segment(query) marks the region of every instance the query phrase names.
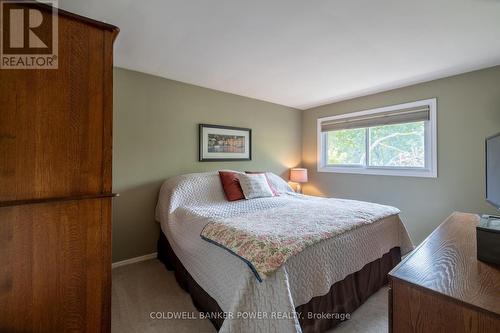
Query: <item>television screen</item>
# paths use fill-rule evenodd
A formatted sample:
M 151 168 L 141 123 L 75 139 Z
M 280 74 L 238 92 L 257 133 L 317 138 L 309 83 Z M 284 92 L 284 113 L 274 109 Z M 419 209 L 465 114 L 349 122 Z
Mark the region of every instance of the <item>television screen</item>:
M 487 139 L 486 140 L 486 200 L 491 204 L 500 210 L 500 133 L 496 135 Z

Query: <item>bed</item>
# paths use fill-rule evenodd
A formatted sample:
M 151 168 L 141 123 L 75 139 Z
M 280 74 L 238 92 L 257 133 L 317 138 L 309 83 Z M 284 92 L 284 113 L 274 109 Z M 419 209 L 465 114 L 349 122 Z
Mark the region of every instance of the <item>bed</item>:
M 321 332 L 343 321 L 372 294 L 387 283 L 387 274 L 413 246 L 406 230 L 398 215 L 399 211 L 392 207 L 347 200 L 318 198 L 294 193 L 285 181 L 271 173 L 267 173 L 269 180 L 280 196 L 230 202 L 226 200 L 217 172 L 208 172 L 183 175 L 168 179 L 161 187 L 156 212 L 156 220 L 160 222 L 162 231 L 158 243 L 158 257 L 169 269 L 174 270 L 178 283 L 191 294 L 194 303 L 212 322 L 219 332 Z M 280 220 L 281 212 L 292 211 L 286 219 L 300 221 L 311 219 L 311 223 L 315 223 L 314 216 L 321 215 L 321 205 L 335 207 L 329 214 L 335 220 L 372 216 L 372 220 L 310 245 L 288 259 L 285 263 L 264 279 L 258 279 L 251 264 L 228 249 L 201 238 L 206 226 L 219 221 L 250 220 L 255 216 L 267 216 L 269 221 Z

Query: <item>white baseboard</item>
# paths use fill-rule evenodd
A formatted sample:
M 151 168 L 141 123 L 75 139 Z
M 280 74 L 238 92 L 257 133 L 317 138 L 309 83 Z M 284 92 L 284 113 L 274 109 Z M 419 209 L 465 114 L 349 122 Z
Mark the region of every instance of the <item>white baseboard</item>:
M 128 259 L 121 261 L 117 261 L 119 262 L 112 263 L 112 268 L 115 268 L 131 264 L 156 258 L 157 256 L 157 252 L 153 253 Z

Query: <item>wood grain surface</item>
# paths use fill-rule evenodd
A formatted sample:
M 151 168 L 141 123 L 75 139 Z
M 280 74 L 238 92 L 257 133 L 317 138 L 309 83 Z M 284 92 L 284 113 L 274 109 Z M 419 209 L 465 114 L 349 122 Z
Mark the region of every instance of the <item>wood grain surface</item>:
M 113 43 L 118 32 L 116 27 L 66 12 L 60 11 L 58 17 L 58 69 L 18 69 L 0 70 L 0 332 L 109 332 L 111 328 L 111 211 L 112 183 L 112 115 Z M 42 8 L 44 19 L 49 19 L 52 14 L 44 5 L 26 3 L 19 6 Z
M 392 323 L 391 328 L 392 332 L 420 332 L 425 333 L 432 332 L 455 333 L 496 333 L 500 332 L 500 319 L 498 316 L 476 310 L 434 293 L 430 293 L 400 281 L 394 281 L 391 287 L 393 298 L 393 304 Z
M 112 112 L 110 97 L 112 93 L 112 45 L 114 38 L 114 33 L 64 16 L 59 16 L 59 69 L 34 70 L 18 69 L 0 70 L 0 201 L 8 201 L 111 192 L 110 187 L 110 179 L 111 152 Z
M 454 213 L 437 228 L 425 241 L 389 273 L 391 288 L 390 295 L 391 299 L 389 313 L 392 321 L 390 327 L 396 332 L 500 332 L 500 267 L 477 260 L 476 245 L 476 226 L 480 219 L 478 215 L 461 213 Z
M 450 297 L 454 299 L 500 315 L 500 267 L 485 263 L 477 260 L 475 228 L 480 219 L 478 215 L 461 213 L 454 213 L 442 224 L 424 241 L 422 245 L 404 260 L 390 273 L 391 277 L 411 283 Z
M 103 309 L 109 310 L 110 243 L 109 222 L 111 208 L 111 198 L 106 199 L 84 200 L 0 208 L 0 332 L 102 332 L 102 326 L 109 327 L 108 314 L 103 315 Z

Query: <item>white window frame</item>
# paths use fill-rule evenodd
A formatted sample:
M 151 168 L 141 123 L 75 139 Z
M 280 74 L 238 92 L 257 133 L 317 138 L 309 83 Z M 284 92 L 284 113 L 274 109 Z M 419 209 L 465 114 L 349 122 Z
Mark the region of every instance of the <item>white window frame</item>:
M 376 175 L 397 176 L 418 177 L 437 178 L 437 98 L 423 100 L 395 105 L 345 114 L 334 116 L 324 117 L 317 119 L 317 172 L 339 173 L 360 174 Z M 352 166 L 329 165 L 326 163 L 327 159 L 326 138 L 328 132 L 321 132 L 321 124 L 326 121 L 336 120 L 354 117 L 363 116 L 409 108 L 429 105 L 430 115 L 430 120 L 425 122 L 425 137 L 424 141 L 425 149 L 425 168 L 399 167 L 378 167 L 365 165 L 361 166 L 354 165 Z M 370 140 L 367 136 L 366 141 Z M 369 157 L 367 155 L 367 162 Z

